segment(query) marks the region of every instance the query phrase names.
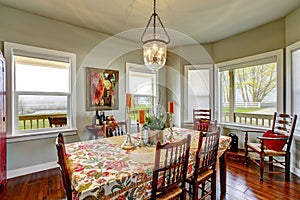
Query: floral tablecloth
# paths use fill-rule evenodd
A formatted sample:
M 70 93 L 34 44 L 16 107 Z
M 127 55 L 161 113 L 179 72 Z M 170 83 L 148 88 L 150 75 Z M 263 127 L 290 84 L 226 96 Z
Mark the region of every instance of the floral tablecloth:
M 144 199 L 149 197 L 151 190 L 151 182 L 153 169 L 155 146 L 149 146 L 132 150 L 124 150 L 120 147 L 126 136 L 120 136 L 116 137 L 113 137 L 74 143 L 66 144 L 67 158 L 67 165 L 71 179 L 72 185 L 75 190 L 73 194 L 74 199 Z M 192 136 L 191 155 L 196 151 L 199 132 L 193 130 L 178 128 L 173 128 L 175 138 L 178 139 L 185 137 L 189 134 Z M 219 144 L 219 156 L 229 147 L 230 137 L 221 136 Z M 190 175 L 192 172 L 192 164 L 194 159 L 192 155 L 188 171 Z M 166 130 L 165 132 L 166 136 L 170 130 Z M 133 138 L 138 139 L 138 135 L 133 136 Z

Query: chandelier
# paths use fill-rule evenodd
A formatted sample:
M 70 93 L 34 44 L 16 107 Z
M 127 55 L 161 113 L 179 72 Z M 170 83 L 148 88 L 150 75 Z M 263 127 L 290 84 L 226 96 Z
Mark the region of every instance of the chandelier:
M 143 44 L 143 54 L 144 64 L 151 70 L 156 74 L 157 70 L 164 66 L 166 62 L 167 52 L 167 45 L 170 41 L 170 40 L 169 36 L 164 27 L 160 18 L 156 12 L 156 0 L 154 0 L 153 12 L 151 16 L 141 37 L 141 40 Z

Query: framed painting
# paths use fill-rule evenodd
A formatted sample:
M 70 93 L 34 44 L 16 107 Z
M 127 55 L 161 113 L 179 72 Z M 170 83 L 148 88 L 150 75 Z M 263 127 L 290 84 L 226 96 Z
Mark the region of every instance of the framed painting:
M 119 72 L 115 70 L 109 70 L 105 69 L 95 68 L 86 67 L 86 111 L 105 110 L 118 110 L 118 87 L 117 87 L 119 76 Z

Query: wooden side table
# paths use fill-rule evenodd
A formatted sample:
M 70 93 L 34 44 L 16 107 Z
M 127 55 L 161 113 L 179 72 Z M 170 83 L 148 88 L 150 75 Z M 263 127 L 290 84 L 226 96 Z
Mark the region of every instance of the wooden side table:
M 97 140 L 99 137 L 103 138 L 101 137 L 106 137 L 104 130 L 104 127 L 101 125 L 87 125 L 86 128 L 93 136 L 94 134 L 94 136 Z

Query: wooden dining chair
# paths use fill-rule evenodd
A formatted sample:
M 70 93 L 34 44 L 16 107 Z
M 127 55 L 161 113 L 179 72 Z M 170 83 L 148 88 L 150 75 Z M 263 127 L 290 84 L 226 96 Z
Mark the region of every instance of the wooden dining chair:
M 62 143 L 64 146 L 65 144 L 64 138 L 62 133 L 59 133 L 57 137 L 57 142 L 55 143 Z
M 68 170 L 67 169 L 66 161 L 67 163 L 66 154 L 66 153 L 64 141 L 63 135 L 60 133 L 59 133 L 56 139 L 56 146 L 57 150 L 58 162 L 60 169 L 64 190 L 68 200 L 72 200 L 72 190 L 71 183 Z
M 126 132 L 124 128 L 125 124 L 125 122 L 120 122 L 114 121 L 106 122 L 107 121 L 103 122 L 103 130 L 105 137 L 109 137 L 118 136 L 126 134 Z
M 201 131 L 199 135 L 198 146 L 196 154 L 196 161 L 193 175 L 187 178 L 187 182 L 189 185 L 188 193 L 191 195 L 193 200 L 199 199 L 204 199 L 210 195 L 212 200 L 216 200 L 216 168 L 218 149 L 219 144 L 220 132 L 219 127 L 211 132 L 204 133 Z M 210 183 L 210 191 L 208 186 Z M 199 190 L 202 192 L 199 194 Z M 200 194 L 200 198 L 199 197 Z
M 245 134 L 245 144 L 244 142 L 245 150 L 245 163 L 246 167 L 250 158 L 254 163 L 260 167 L 260 180 L 263 181 L 263 177 L 264 173 L 274 173 L 272 174 L 285 173 L 285 179 L 288 183 L 290 180 L 290 155 L 291 145 L 293 138 L 294 131 L 296 124 L 297 119 L 297 115 L 281 114 L 274 112 L 271 130 L 266 131 L 256 130 L 244 130 Z M 248 133 L 259 133 L 263 135 L 258 137 L 259 142 L 253 143 L 248 142 Z M 259 161 L 249 156 L 249 152 L 253 152 L 259 155 Z M 274 164 L 284 167 L 284 171 L 274 171 Z M 265 172 L 265 164 L 269 164 L 269 170 Z M 268 157 L 268 161 L 264 159 Z
M 106 122 L 106 120 L 103 124 L 103 130 L 105 137 L 110 137 L 117 136 L 126 135 L 126 122 L 120 122 L 114 121 Z M 130 132 L 132 133 L 136 133 L 140 132 L 140 130 L 139 123 L 132 123 L 130 127 Z
M 199 130 L 201 126 L 200 127 L 201 122 L 203 123 L 211 121 L 211 109 L 193 109 L 193 116 L 194 130 Z
M 67 124 L 67 118 L 65 117 L 48 117 L 49 122 L 49 126 L 52 128 L 53 127 L 59 127 L 66 126 Z
M 178 198 L 182 199 L 186 199 L 186 190 L 185 185 L 187 173 L 187 168 L 188 164 L 189 154 L 191 140 L 191 136 L 189 134 L 187 137 L 177 142 L 161 144 L 159 141 L 156 146 L 155 160 L 155 164 L 153 174 L 152 188 L 151 195 L 151 200 L 165 200 Z

